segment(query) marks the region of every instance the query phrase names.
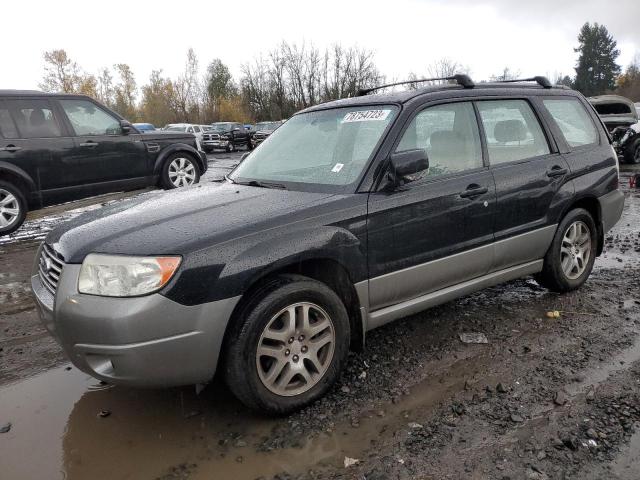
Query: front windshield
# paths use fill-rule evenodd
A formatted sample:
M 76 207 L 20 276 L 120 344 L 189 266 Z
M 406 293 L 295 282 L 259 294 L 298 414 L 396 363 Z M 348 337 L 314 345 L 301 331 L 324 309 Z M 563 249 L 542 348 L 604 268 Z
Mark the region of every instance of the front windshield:
M 212 126 L 212 130 L 217 131 L 230 131 L 232 127 L 232 124 L 226 123 L 220 123 L 218 124 L 213 124 Z
M 310 112 L 294 116 L 275 131 L 234 170 L 230 176 L 231 180 L 242 181 L 257 180 L 267 182 L 344 186 L 356 181 L 368 162 L 377 144 L 397 113 L 397 107 L 390 105 L 340 108 Z
M 281 124 L 280 122 L 261 122 L 256 125 L 255 129 L 256 131 L 265 130 L 274 130 L 278 128 Z

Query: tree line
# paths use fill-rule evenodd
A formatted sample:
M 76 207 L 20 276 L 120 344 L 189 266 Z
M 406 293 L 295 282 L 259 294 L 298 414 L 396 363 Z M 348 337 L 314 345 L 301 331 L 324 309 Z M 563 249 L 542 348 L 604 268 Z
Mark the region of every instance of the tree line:
M 144 121 L 159 126 L 177 122 L 208 123 L 219 121 L 247 122 L 284 119 L 301 109 L 326 101 L 354 96 L 359 89 L 397 80 L 382 74 L 377 66 L 373 51 L 355 46 L 345 47 L 337 43 L 322 50 L 309 43 L 283 43 L 242 65 L 239 78 L 234 78 L 229 69 L 220 59 L 212 59 L 201 74 L 200 62 L 192 48 L 188 50 L 183 71 L 175 78 L 166 77 L 161 69 L 153 70 L 146 83 L 139 86 L 130 66 L 122 63 L 102 68 L 96 73 L 85 72 L 63 49 L 44 52 L 44 73 L 40 88 L 48 92 L 82 93 L 97 99 L 131 121 Z M 620 52 L 614 39 L 604 25 L 585 23 L 578 34 L 578 57 L 574 76 L 557 74 L 552 80 L 556 83 L 570 86 L 589 96 L 607 93 L 616 93 L 640 102 L 640 66 L 637 57 L 623 72 L 617 61 Z M 442 58 L 428 65 L 424 73 L 409 73 L 409 80 L 430 77 L 444 77 L 459 73 L 470 73 L 470 69 L 448 58 Z M 490 82 L 518 78 L 519 72 L 506 67 L 500 73 L 490 76 Z

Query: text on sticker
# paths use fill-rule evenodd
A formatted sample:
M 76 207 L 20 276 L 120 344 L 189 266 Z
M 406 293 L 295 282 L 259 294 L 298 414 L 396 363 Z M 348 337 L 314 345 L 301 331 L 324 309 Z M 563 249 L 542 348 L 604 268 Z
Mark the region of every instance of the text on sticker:
M 378 109 L 376 110 L 369 110 L 349 112 L 343 117 L 342 123 L 354 122 L 369 121 L 378 121 L 385 120 L 391 111 L 387 109 Z

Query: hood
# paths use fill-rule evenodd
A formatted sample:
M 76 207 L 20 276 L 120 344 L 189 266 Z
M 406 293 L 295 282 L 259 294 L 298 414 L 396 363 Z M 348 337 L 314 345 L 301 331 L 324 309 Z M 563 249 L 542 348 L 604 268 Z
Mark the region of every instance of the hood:
M 294 214 L 326 201 L 333 194 L 294 191 L 237 185 L 225 182 L 221 184 L 209 184 L 168 192 L 156 191 L 84 214 L 64 224 L 50 232 L 45 241 L 61 253 L 67 263 L 81 263 L 88 252 L 133 255 L 183 255 L 229 240 L 287 224 Z
M 151 131 L 141 134 L 141 138 L 143 141 L 164 140 L 183 140 L 187 139 L 189 140 L 193 140 L 195 134 L 190 133 L 174 131 L 169 131 L 158 130 L 154 131 Z

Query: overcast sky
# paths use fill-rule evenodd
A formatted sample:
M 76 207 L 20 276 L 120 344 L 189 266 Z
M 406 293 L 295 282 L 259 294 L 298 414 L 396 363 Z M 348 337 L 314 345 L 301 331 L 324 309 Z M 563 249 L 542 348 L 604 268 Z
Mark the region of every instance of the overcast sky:
M 1 9 L 3 46 L 0 55 L 0 88 L 36 89 L 43 73 L 43 51 L 63 48 L 85 71 L 94 73 L 101 67 L 126 62 L 132 67 L 139 85 L 145 84 L 152 69 L 162 69 L 166 75 L 177 76 L 183 69 L 188 48 L 193 47 L 199 59 L 202 73 L 210 59 L 221 58 L 237 77 L 241 65 L 285 40 L 292 42 L 311 42 L 320 48 L 338 41 L 344 46 L 357 45 L 374 51 L 377 65 L 388 78 L 403 79 L 409 72 L 426 73 L 430 62 L 447 57 L 469 67 L 472 77 L 480 81 L 508 66 L 526 76 L 537 74 L 573 74 L 577 32 L 585 21 L 605 24 L 617 41 L 621 52 L 618 62 L 625 67 L 640 50 L 640 0 L 538 0 L 525 2 L 506 0 L 399 0 L 377 1 L 322 0 L 315 2 L 286 0 L 185 1 L 119 1 L 69 0 L 59 1 L 3 0 Z

